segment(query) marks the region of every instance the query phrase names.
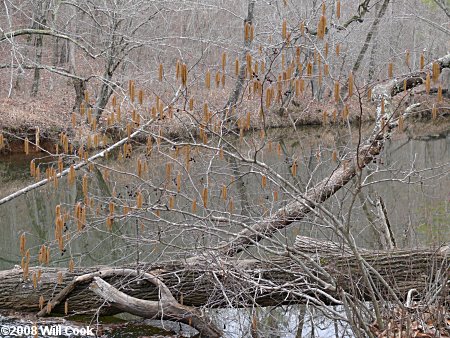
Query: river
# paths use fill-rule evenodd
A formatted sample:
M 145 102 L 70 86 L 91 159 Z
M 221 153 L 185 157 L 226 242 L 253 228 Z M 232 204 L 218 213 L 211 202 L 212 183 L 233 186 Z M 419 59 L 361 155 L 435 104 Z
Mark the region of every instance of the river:
M 371 204 L 380 196 L 384 202 L 397 245 L 404 248 L 413 248 L 425 245 L 437 245 L 450 239 L 450 125 L 418 124 L 408 132 L 394 135 L 393 139 L 388 140 L 379 162 L 371 165 L 371 170 L 365 172 L 366 186 L 351 204 L 350 190 L 343 189 L 324 204 L 340 219 L 345 220 L 351 212 L 351 228 L 359 246 L 369 248 L 379 248 L 381 244 L 373 224 L 379 221 Z M 104 222 L 92 217 L 92 228 L 87 236 L 72 236 L 63 255 L 52 251 L 52 265 L 67 266 L 69 258 L 73 257 L 77 265 L 84 266 L 103 264 L 118 265 L 135 260 L 138 249 L 140 261 L 154 261 L 175 256 L 174 247 L 183 247 L 186 255 L 199 242 L 211 244 L 216 238 L 195 238 L 194 233 L 185 233 L 175 226 L 181 221 L 179 214 L 166 216 L 168 228 L 161 229 L 161 224 L 150 220 L 145 226 L 151 236 L 160 236 L 164 239 L 171 238 L 170 245 L 149 237 L 137 247 L 135 241 L 126 239 L 134 237 L 139 230 L 133 221 L 127 221 L 110 232 L 105 229 Z M 305 185 L 311 186 L 330 173 L 337 166 L 332 159 L 332 152 L 336 149 L 340 155 L 357 144 L 358 128 L 305 128 L 295 130 L 275 130 L 268 135 L 274 140 L 270 149 L 264 150 L 263 160 L 288 180 L 303 189 Z M 64 178 L 56 189 L 51 185 L 30 192 L 0 206 L 0 269 L 8 269 L 20 263 L 19 234 L 26 233 L 28 246 L 34 255 L 40 246 L 54 239 L 55 206 L 60 203 L 67 210 L 72 210 L 74 204 L 82 198 L 80 185 L 68 186 Z M 247 220 L 259 217 L 261 212 L 271 212 L 290 198 L 280 190 L 280 198 L 269 205 L 263 201 L 273 199 L 273 189 L 261 190 L 261 179 L 251 174 L 252 166 L 239 166 L 237 170 L 243 178 L 247 202 L 243 204 L 240 192 L 230 190 L 229 194 L 235 197 L 235 212 L 245 214 Z M 110 159 L 101 163 L 100 171 L 104 173 L 106 169 L 111 177 L 105 182 L 95 181 L 96 173 L 92 173 L 92 188 L 98 201 L 105 201 L 113 190 L 120 194 L 132 194 L 136 186 L 123 174 L 138 157 L 143 157 L 143 151 L 138 148 L 133 153 L 131 161 L 114 161 Z M 207 172 L 216 187 L 215 193 L 211 192 L 210 205 L 221 209 L 220 188 L 223 182 L 228 182 L 238 176 L 231 162 L 216 160 L 212 165 L 208 157 L 200 151 L 193 155 L 194 160 L 190 169 L 190 180 L 196 180 L 200 187 Z M 30 156 L 14 154 L 0 156 L 0 198 L 33 182 L 29 172 Z M 311 216 L 289 228 L 284 235 L 290 242 L 298 233 L 305 236 L 332 238 L 332 232 L 321 223 L 319 218 Z M 298 320 L 298 307 L 293 310 L 277 309 L 276 322 L 267 323 L 267 327 L 283 325 L 286 336 L 295 337 Z M 228 327 L 231 336 L 243 335 L 241 329 L 248 326 L 248 316 L 241 316 L 231 310 L 219 314 L 223 326 Z M 164 158 L 153 155 L 148 159 L 149 173 L 154 186 L 160 186 L 164 183 L 166 162 Z M 191 201 L 188 197 L 190 183 L 186 181 L 186 193 L 176 200 L 176 207 L 189 209 Z M 154 202 L 162 198 L 159 190 L 149 191 L 149 199 Z M 292 179 L 292 159 L 298 160 L 298 174 Z M 306 313 L 304 330 L 311 330 L 309 323 L 315 316 Z M 253 144 L 236 141 L 241 150 L 245 153 Z M 328 329 L 335 327 L 333 323 L 321 324 Z M 42 158 L 42 163 L 51 162 L 51 159 Z M 245 318 L 240 324 L 239 317 Z M 68 222 L 69 229 L 74 224 Z M 191 190 L 197 185 L 193 182 Z

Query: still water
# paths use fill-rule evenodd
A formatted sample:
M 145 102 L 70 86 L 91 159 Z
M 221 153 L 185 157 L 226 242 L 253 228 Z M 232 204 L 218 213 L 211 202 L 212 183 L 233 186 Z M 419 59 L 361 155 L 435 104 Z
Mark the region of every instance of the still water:
M 379 248 L 381 244 L 376 229 L 379 220 L 374 204 L 378 197 L 383 199 L 398 246 L 410 248 L 425 245 L 435 245 L 450 240 L 450 129 L 449 125 L 417 124 L 414 129 L 397 135 L 387 142 L 381 159 L 364 172 L 366 187 L 353 199 L 349 197 L 350 190 L 342 189 L 324 205 L 344 222 L 351 216 L 350 226 L 360 247 Z M 74 236 L 66 246 L 66 252 L 52 254 L 52 264 L 66 266 L 70 257 L 74 257 L 78 266 L 86 266 L 102 264 L 118 265 L 135 260 L 138 252 L 140 261 L 154 261 L 163 258 L 174 258 L 175 252 L 170 247 L 184 248 L 186 254 L 191 254 L 200 241 L 202 245 L 212 244 L 217 238 L 205 238 L 193 232 L 183 233 L 177 225 L 186 220 L 169 211 L 165 217 L 165 228 L 161 229 L 161 222 L 146 218 L 147 238 L 137 248 L 134 240 L 141 225 L 129 220 L 119 224 L 112 233 L 104 229 L 104 218 L 92 218 L 92 228 L 87 236 Z M 340 154 L 357 145 L 358 129 L 336 128 L 332 129 L 304 128 L 296 130 L 277 130 L 269 135 L 273 142 L 260 158 L 302 191 L 328 175 L 337 166 L 331 159 L 334 149 Z M 54 240 L 55 206 L 60 204 L 70 209 L 83 198 L 80 184 L 69 186 L 62 181 L 57 190 L 51 185 L 28 193 L 0 206 L 0 269 L 8 269 L 20 263 L 19 234 L 27 233 L 27 246 L 36 252 L 41 244 Z M 272 191 L 262 190 L 260 178 L 253 175 L 254 168 L 249 165 L 238 165 L 217 159 L 213 162 L 200 151 L 194 154 L 189 176 L 184 178 L 185 190 L 175 202 L 178 209 L 189 208 L 191 201 L 190 195 L 197 193 L 207 172 L 211 188 L 209 204 L 218 210 L 227 210 L 220 200 L 220 187 L 234 178 L 242 176 L 242 186 L 228 193 L 234 198 L 235 214 L 242 214 L 245 220 L 257 220 L 261 213 L 269 213 L 289 200 L 289 195 L 280 191 L 279 200 L 268 203 L 273 197 Z M 167 162 L 163 156 L 142 157 L 143 152 L 137 146 L 130 161 L 103 161 L 100 172 L 108 171 L 109 179 L 98 179 L 96 172 L 91 173 L 92 185 L 99 204 L 108 200 L 112 190 L 126 198 L 134 199 L 135 182 L 121 174 L 129 170 L 140 155 L 150 166 L 148 176 L 153 182 L 147 198 L 155 204 L 163 199 L 159 187 L 163 186 L 167 173 L 165 169 Z M 345 332 L 346 328 L 298 307 L 261 310 L 261 322 L 267 317 L 267 332 L 283 332 L 283 337 L 296 337 L 300 321 L 305 335 L 313 329 L 320 336 L 320 330 Z M 0 198 L 33 182 L 29 174 L 30 157 L 16 154 L 0 157 Z M 290 242 L 299 232 L 304 236 L 332 238 L 332 234 L 321 222 L 320 217 L 312 216 L 291 226 L 284 235 Z M 250 316 L 227 310 L 216 314 L 217 320 L 230 336 L 244 336 Z M 252 142 L 237 142 L 243 154 L 252 148 Z M 298 174 L 292 178 L 292 159 L 298 160 Z M 270 312 L 270 316 L 264 316 L 264 311 Z M 43 163 L 52 160 L 44 158 Z M 169 246 L 164 239 L 170 239 Z

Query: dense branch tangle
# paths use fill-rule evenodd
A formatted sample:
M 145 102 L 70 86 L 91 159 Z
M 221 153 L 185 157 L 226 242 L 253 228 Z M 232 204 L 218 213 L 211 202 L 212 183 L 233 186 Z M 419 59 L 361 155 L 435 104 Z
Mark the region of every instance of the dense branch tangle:
M 257 1 L 249 0 L 242 30 L 244 45 L 233 64 L 230 51 L 221 50 L 212 55 L 213 62 L 202 59 L 209 47 L 201 50 L 199 59 L 186 55 L 161 61 L 153 68 L 157 74 L 150 90 L 142 87 L 137 79 L 116 80 L 115 74 L 133 51 L 146 44 L 173 40 L 154 37 L 146 41 L 136 33 L 142 24 L 128 19 L 129 37 L 121 35 L 122 21 L 112 14 L 108 23 L 114 33 L 105 52 L 91 57 L 106 56 L 98 97 L 90 98 L 91 91 L 84 92 L 83 103 L 74 117 L 88 120 L 92 133 L 96 133 L 98 128 L 122 139 L 94 154 L 65 169 L 63 161 L 58 162 L 59 172 L 0 200 L 0 205 L 68 175 L 67 186 L 73 187 L 75 170 L 89 170 L 77 175 L 79 186 L 75 203 L 62 203 L 56 208 L 55 241 L 41 244 L 39 262 L 45 265 L 42 255 L 49 245 L 64 256 L 72 245 L 92 237 L 100 243 L 118 241 L 114 263 L 137 264 L 124 271 L 74 268 L 84 255 L 70 257 L 69 271 L 64 270 L 64 283 L 74 282 L 54 297 L 48 297 L 49 282 L 54 283 L 59 273 L 41 267 L 30 270 L 30 256 L 23 238 L 22 271 L 8 272 L 14 281 L 22 275 L 26 283 L 33 281 L 33 301 L 43 291 L 48 305 L 40 310 L 40 315 L 50 314 L 69 298 L 77 312 L 85 307 L 98 307 L 99 298 L 78 297 L 70 292 L 86 292 L 87 283 L 95 293 L 114 306 L 107 307 L 111 312 L 122 310 L 147 316 L 176 319 L 220 335 L 197 308 L 184 308 L 182 297 L 194 306 L 247 306 L 254 302 L 264 305 L 309 301 L 317 305 L 332 304 L 344 305 L 349 301 L 389 299 L 400 307 L 406 290 L 415 286 L 410 274 L 405 285 L 400 287 L 378 268 L 377 263 L 401 265 L 404 258 L 421 273 L 426 274 L 433 263 L 446 267 L 446 254 L 428 251 L 422 256 L 402 252 L 377 254 L 358 249 L 350 231 L 322 204 L 351 181 L 359 178 L 364 168 L 379 157 L 386 140 L 397 127 L 392 98 L 397 94 L 426 82 L 429 73 L 449 67 L 449 55 L 424 69 L 373 87 L 375 124 L 372 132 L 352 149 L 342 154 L 318 152 L 318 159 L 333 162 L 333 170 L 300 185 L 297 173 L 307 166 L 299 155 L 282 158 L 280 145 L 270 136 L 266 119 L 273 119 L 273 107 L 290 103 L 293 96 L 306 101 L 304 83 L 324 75 L 323 64 L 332 64 L 325 52 L 329 47 L 323 36 L 331 33 L 331 28 L 323 26 L 317 35 L 298 21 L 290 27 L 286 18 L 278 21 L 280 40 L 259 47 L 263 40 L 256 29 Z M 345 245 L 345 255 L 313 257 L 304 245 L 291 246 L 284 231 L 311 215 L 320 219 Z M 153 284 L 150 302 L 133 298 L 133 306 L 124 306 L 127 289 L 119 290 L 124 272 L 133 278 Z M 4 34 L 2 42 L 23 35 L 42 34 L 67 40 L 74 44 L 79 44 L 75 38 L 46 30 L 23 29 Z M 342 285 L 351 285 L 351 280 L 335 273 L 335 266 L 349 267 L 349 277 L 356 276 L 361 282 L 357 291 L 345 288 L 341 293 Z M 370 0 L 360 4 L 358 16 L 345 22 L 342 27 L 347 29 L 366 15 Z M 327 76 L 328 82 L 337 84 L 336 110 L 341 103 L 337 66 Z M 93 141 L 91 133 L 77 145 L 79 153 Z M 175 262 L 143 265 L 142 261 L 162 260 L 172 255 Z M 320 22 L 325 22 L 330 10 L 324 3 Z M 211 70 L 216 84 L 216 91 L 211 91 Z M 177 289 L 178 277 L 187 293 Z M 427 283 L 421 280 L 420 287 L 425 290 Z M 247 186 L 256 187 L 252 196 Z M 344 76 L 345 82 L 350 83 L 350 77 Z M 335 48 L 339 58 L 339 43 Z M 76 158 L 67 154 L 68 161 Z M 246 292 L 237 289 L 241 284 Z M 37 254 L 36 246 L 30 254 Z

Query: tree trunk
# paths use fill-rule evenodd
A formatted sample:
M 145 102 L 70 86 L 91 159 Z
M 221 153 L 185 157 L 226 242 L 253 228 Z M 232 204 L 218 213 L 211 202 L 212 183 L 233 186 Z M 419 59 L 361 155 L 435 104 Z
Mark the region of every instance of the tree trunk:
M 36 16 L 36 20 L 34 25 L 36 25 L 36 29 L 43 29 L 46 24 L 46 20 L 45 16 L 46 4 L 41 0 L 37 2 Z M 35 37 L 35 63 L 37 66 L 41 65 L 42 58 L 43 42 L 43 35 L 40 34 Z M 34 75 L 31 93 L 32 96 L 36 96 L 38 92 L 39 88 L 40 80 L 40 67 L 36 67 L 34 70 Z
M 74 78 L 72 81 L 74 87 L 75 93 L 75 103 L 74 101 L 73 111 L 79 111 L 82 103 L 84 99 L 84 95 L 86 88 L 86 81 Z
M 103 77 L 99 95 L 98 96 L 95 104 L 94 111 L 94 115 L 98 123 L 112 93 L 112 86 L 111 82 L 112 78 L 112 71 L 108 68 L 104 74 Z
M 97 276 L 122 292 L 141 300 L 159 301 L 159 288 L 145 278 L 145 273 L 156 276 L 163 286 L 167 288 L 180 305 L 198 307 L 206 305 L 212 308 L 253 305 L 270 306 L 285 304 L 298 304 L 313 299 L 324 304 L 339 304 L 339 295 L 342 290 L 361 299 L 368 299 L 367 287 L 361 281 L 361 273 L 357 259 L 351 253 L 350 249 L 332 242 L 297 236 L 294 253 L 288 257 L 275 256 L 269 261 L 253 260 L 225 260 L 214 263 L 198 260 L 194 262 L 173 261 L 135 266 L 111 268 L 101 266 L 85 268 L 76 268 L 72 273 L 65 268 L 32 267 L 25 282 L 22 268 L 0 271 L 0 309 L 35 313 L 39 311 L 39 299 L 42 295 L 46 303 L 51 299 L 52 307 L 51 314 L 64 313 L 64 303 L 68 301 L 69 314 L 93 314 L 99 311 L 104 315 L 121 312 L 122 307 L 104 303 L 104 300 L 91 290 Z M 373 267 L 370 274 L 379 291 L 379 296 L 386 300 L 392 299 L 391 289 L 400 300 L 404 300 L 409 290 L 414 289 L 424 294 L 432 283 L 443 282 L 438 277 L 438 270 L 441 277 L 449 273 L 449 247 L 444 247 L 439 250 L 410 250 L 378 251 L 360 250 L 362 258 Z M 336 281 L 337 288 L 333 290 L 319 285 L 312 276 L 325 280 L 330 276 Z M 41 271 L 41 277 L 33 288 L 33 280 Z M 382 284 L 380 276 L 386 281 L 387 285 Z M 58 285 L 58 274 L 61 274 L 60 283 Z M 40 315 L 46 314 L 46 306 Z M 79 282 L 73 282 L 78 276 Z

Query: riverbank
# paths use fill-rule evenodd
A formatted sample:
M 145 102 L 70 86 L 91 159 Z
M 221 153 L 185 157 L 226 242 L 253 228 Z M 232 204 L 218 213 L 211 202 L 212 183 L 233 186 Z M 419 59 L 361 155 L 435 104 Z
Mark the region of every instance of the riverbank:
M 88 124 L 89 117 L 85 114 L 74 113 L 65 105 L 46 105 L 45 100 L 50 98 L 41 97 L 35 100 L 13 99 L 7 99 L 0 100 L 0 131 L 3 135 L 4 143 L 0 148 L 0 156 L 11 153 L 23 153 L 25 137 L 32 143 L 28 149 L 30 153 L 37 153 L 43 151 L 53 154 L 57 153 L 61 148 L 61 133 L 67 134 L 69 142 L 74 149 L 89 143 L 89 136 L 93 139 L 96 134 L 104 140 L 106 135 L 110 143 L 126 136 L 127 132 L 127 127 L 133 119 L 133 110 L 141 115 L 140 124 L 152 117 L 151 110 L 142 106 L 135 110 L 129 105 L 123 107 L 121 119 L 117 121 L 117 111 L 108 106 L 99 121 L 98 125 Z M 243 132 L 284 128 L 295 128 L 307 126 L 322 126 L 354 124 L 361 122 L 374 122 L 374 106 L 367 98 L 363 98 L 361 107 L 356 96 L 347 102 L 340 112 L 328 99 L 321 102 L 312 101 L 305 96 L 303 100 L 294 100 L 287 110 L 280 115 L 280 108 L 276 105 L 265 111 L 257 113 L 235 112 L 231 119 L 234 123 L 227 126 L 235 130 L 243 129 Z M 200 132 L 198 125 L 204 116 L 202 110 L 186 111 L 174 104 L 172 117 L 166 112 L 162 119 L 158 116 L 156 120 L 148 126 L 147 130 L 155 135 L 161 132 L 164 136 L 174 139 L 181 139 L 199 136 Z M 432 120 L 435 102 L 426 97 L 416 96 L 414 102 L 421 102 L 421 106 L 416 109 L 412 115 L 412 121 Z M 435 116 L 436 122 L 431 121 L 432 128 L 440 129 L 442 118 L 446 120 L 450 113 L 450 100 L 436 106 Z M 223 112 L 216 113 L 210 109 L 211 121 L 209 125 L 210 131 L 217 132 L 216 125 L 225 117 Z M 404 98 L 397 98 L 395 103 L 399 109 L 404 109 L 412 102 L 404 102 Z M 39 148 L 34 147 L 37 131 L 39 131 Z M 102 141 L 98 147 L 105 146 L 106 141 Z M 111 116 L 115 116 L 115 120 L 111 121 Z

